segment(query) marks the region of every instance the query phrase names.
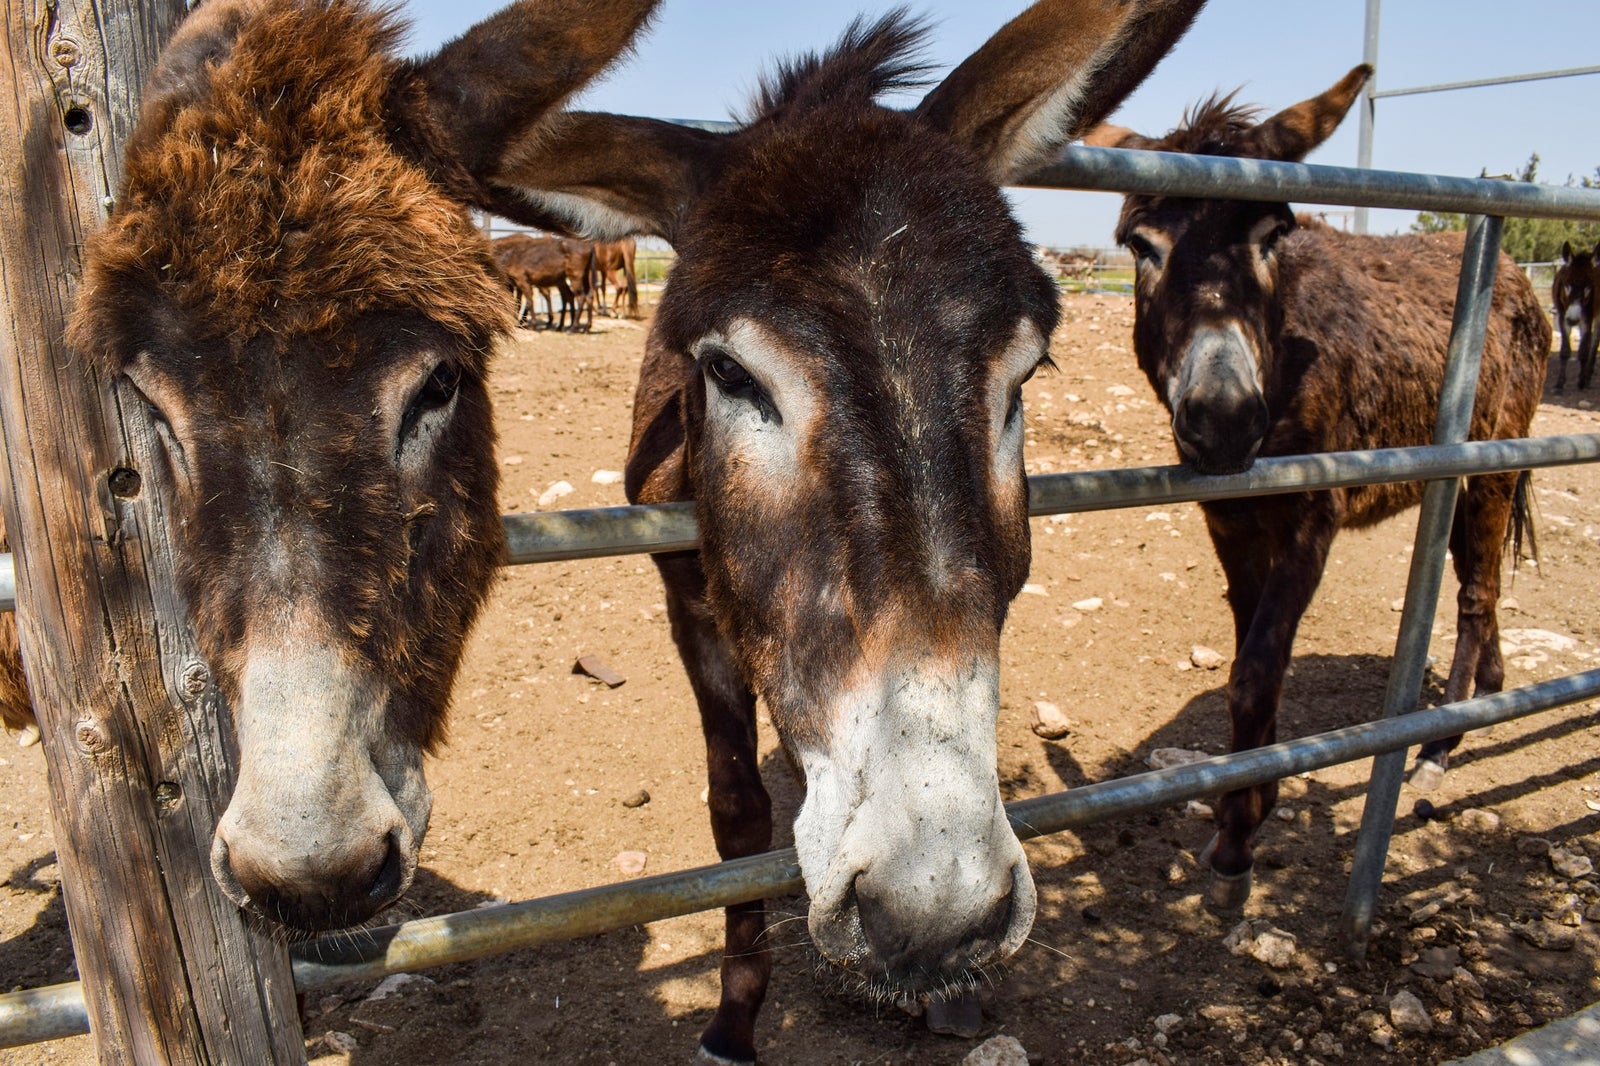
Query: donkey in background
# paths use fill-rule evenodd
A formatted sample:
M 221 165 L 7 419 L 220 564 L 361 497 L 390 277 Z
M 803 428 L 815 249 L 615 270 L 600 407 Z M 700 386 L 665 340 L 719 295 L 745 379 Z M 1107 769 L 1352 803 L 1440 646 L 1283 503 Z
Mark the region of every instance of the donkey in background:
M 431 806 L 421 758 L 437 747 L 464 640 L 504 552 L 486 375 L 488 352 L 509 327 L 502 277 L 469 212 L 495 144 L 534 138 L 543 119 L 626 48 L 657 0 L 623 0 L 580 14 L 569 0 L 529 0 L 509 6 L 422 63 L 395 57 L 403 29 L 390 9 L 352 0 L 210 0 L 179 28 L 153 74 L 127 153 L 124 185 L 107 226 L 90 239 L 68 341 L 125 395 L 124 410 L 160 448 L 175 498 L 167 501 L 191 623 L 236 726 L 238 781 L 213 838 L 212 871 L 227 896 L 259 918 L 309 932 L 358 924 L 398 898 L 411 882 Z
M 713 836 L 724 859 L 756 853 L 771 844 L 770 800 L 759 775 L 754 710 L 758 693 L 808 788 L 794 831 L 809 896 L 811 940 L 836 968 L 879 997 L 956 994 L 1025 941 L 1037 906 L 1030 870 L 1002 806 L 995 763 L 1000 628 L 1030 566 L 1020 385 L 1047 359 L 1058 294 L 1011 216 L 998 185 L 1016 179 L 1115 106 L 1157 63 L 1195 18 L 1202 0 L 1040 0 L 1012 21 L 908 113 L 879 106 L 878 94 L 914 83 L 924 30 L 901 12 L 850 29 L 831 53 L 792 60 L 766 82 L 741 130 L 721 135 L 645 119 L 574 113 L 503 161 L 492 208 L 536 225 L 554 220 L 603 238 L 643 232 L 670 240 L 679 257 L 651 329 L 636 401 L 626 487 L 632 502 L 697 501 L 701 550 L 658 555 L 674 635 L 700 709 L 707 746 Z M 721 1005 L 701 1039 L 702 1062 L 753 1062 L 755 1019 L 771 974 L 761 902 L 728 908 Z
M 1116 237 L 1136 255 L 1134 347 L 1140 366 L 1171 413 L 1174 441 L 1183 460 L 1205 474 L 1246 470 L 1256 457 L 1427 444 L 1432 441 L 1463 245 L 1462 235 L 1370 237 L 1345 234 L 1292 214 L 1287 204 L 1133 195 L 1126 198 Z M 1227 581 L 1237 649 L 1227 689 L 1234 752 L 1275 741 L 1278 704 L 1296 630 L 1322 575 L 1333 538 L 1340 529 L 1369 526 L 1420 502 L 1422 486 L 1412 482 L 1201 504 Z M 1458 638 L 1445 694 L 1448 701 L 1500 691 L 1504 673 L 1497 624 L 1502 546 L 1514 510 L 1520 526 L 1527 513 L 1526 476 L 1512 472 L 1468 478 L 1449 540 L 1459 580 Z M 1192 111 L 1178 129 L 1158 140 L 1105 126 L 1085 140 L 1115 147 L 1298 161 L 1332 134 L 1372 72 L 1361 65 L 1324 93 L 1256 124 L 1256 111 L 1216 96 Z M 1549 324 L 1524 274 L 1501 256 L 1470 435 L 1474 440 L 1525 436 L 1541 393 L 1550 345 Z M 1241 907 L 1250 891 L 1254 836 L 1277 799 L 1274 783 L 1224 794 L 1217 810 L 1218 833 L 1207 850 L 1213 874 L 1210 901 L 1222 910 Z M 1458 737 L 1423 746 L 1411 783 L 1426 789 L 1438 785 Z
M 1570 335 L 1573 328 L 1578 330 L 1577 352 L 1579 368 L 1578 388 L 1587 389 L 1594 369 L 1596 345 L 1600 340 L 1600 303 L 1596 297 L 1596 287 L 1600 280 L 1600 247 L 1590 250 L 1575 251 L 1570 242 L 1564 242 L 1552 285 L 1554 324 L 1559 338 L 1560 362 L 1555 389 L 1560 392 L 1565 386 L 1568 360 L 1571 354 Z

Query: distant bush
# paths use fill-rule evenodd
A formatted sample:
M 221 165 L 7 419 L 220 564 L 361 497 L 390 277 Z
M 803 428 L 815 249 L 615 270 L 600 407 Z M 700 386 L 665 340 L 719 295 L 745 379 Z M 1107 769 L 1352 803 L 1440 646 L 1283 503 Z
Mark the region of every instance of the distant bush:
M 1510 217 L 1505 220 L 1502 249 L 1517 262 L 1548 262 L 1559 258 L 1563 243 L 1569 242 L 1576 247 L 1593 246 L 1600 242 L 1600 223 L 1571 221 L 1562 219 L 1539 219 Z M 1410 228 L 1413 233 L 1429 233 L 1462 230 L 1466 227 L 1465 217 L 1459 213 L 1422 211 Z M 1532 182 L 1537 180 L 1539 157 L 1535 152 L 1516 175 L 1515 180 Z M 1600 188 L 1600 166 L 1593 175 L 1580 179 L 1568 178 L 1567 185 L 1589 188 Z

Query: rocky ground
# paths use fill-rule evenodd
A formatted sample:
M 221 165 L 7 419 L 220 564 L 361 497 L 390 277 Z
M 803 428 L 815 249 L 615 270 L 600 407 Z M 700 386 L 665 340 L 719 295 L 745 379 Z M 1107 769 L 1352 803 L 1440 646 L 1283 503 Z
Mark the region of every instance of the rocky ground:
M 985 992 L 986 1032 L 967 1040 L 932 1035 L 919 1019 L 838 996 L 791 921 L 775 928 L 776 973 L 759 1032 L 768 1064 L 1015 1062 L 1013 1039 L 1029 1062 L 1198 1064 L 1440 1063 L 1599 1000 L 1600 714 L 1583 704 L 1471 735 L 1426 819 L 1404 792 L 1375 935 L 1364 962 L 1345 958 L 1336 932 L 1367 764 L 1328 769 L 1285 782 L 1280 808 L 1263 830 L 1255 892 L 1242 920 L 1221 921 L 1202 906 L 1198 852 L 1212 833 L 1203 806 L 1193 805 L 1027 844 L 1042 903 L 1033 939 Z M 654 569 L 641 557 L 509 569 L 468 654 L 450 747 L 428 770 L 437 801 L 419 877 L 402 915 L 441 913 L 703 864 L 715 859 L 702 801 L 704 757 L 690 697 L 669 639 Z M 1232 650 L 1222 581 L 1196 506 L 1187 505 L 1036 519 L 1034 572 L 1007 625 L 999 753 L 1007 797 L 1039 794 L 1141 770 L 1156 749 L 1222 752 L 1228 739 L 1222 691 Z M 308 1056 L 319 1065 L 687 1062 L 716 1001 L 721 918 L 698 915 L 430 972 L 385 988 L 351 987 L 307 1002 Z M 523 332 L 500 356 L 495 377 L 507 511 L 621 504 L 622 489 L 603 474 L 621 468 L 643 324 L 603 320 L 588 337 Z M 1043 472 L 1171 461 L 1167 422 L 1129 352 L 1130 300 L 1074 294 L 1053 347 L 1062 370 L 1028 385 L 1029 470 Z M 1283 735 L 1307 735 L 1373 715 L 1380 703 L 1403 591 L 1413 524 L 1404 519 L 1337 541 L 1324 583 L 1302 627 L 1280 723 Z M 1521 570 L 1502 605 L 1510 683 L 1521 684 L 1592 666 L 1600 652 L 1600 469 L 1575 468 L 1538 474 L 1542 565 Z M 57 884 L 40 751 L 6 747 L 0 762 L 0 986 L 29 987 L 74 977 Z M 1547 395 L 1535 433 L 1595 432 L 1597 418 L 1585 399 Z M 801 790 L 762 721 L 763 768 L 782 820 L 793 816 Z M 87 1037 L 0 1053 L 0 1063 L 91 1063 Z M 570 671 L 588 653 L 627 677 L 615 690 Z M 1031 730 L 1039 703 L 1054 706 L 1067 735 L 1046 741 Z M 1447 659 L 1456 625 L 1449 599 L 1435 627 L 1433 654 Z M 773 901 L 776 919 L 803 914 L 803 899 Z

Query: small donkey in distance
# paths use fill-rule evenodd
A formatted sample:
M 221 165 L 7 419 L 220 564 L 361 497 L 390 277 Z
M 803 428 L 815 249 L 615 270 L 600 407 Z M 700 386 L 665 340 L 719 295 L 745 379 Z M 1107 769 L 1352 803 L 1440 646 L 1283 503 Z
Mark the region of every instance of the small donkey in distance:
M 924 30 L 902 12 L 852 27 L 831 53 L 792 60 L 766 82 L 741 130 L 721 135 L 647 119 L 572 113 L 500 165 L 493 208 L 532 225 L 559 223 L 601 239 L 643 232 L 671 240 L 679 255 L 647 343 L 627 468 L 627 491 L 635 503 L 695 499 L 702 537 L 700 551 L 658 555 L 675 638 L 698 702 L 707 743 L 713 835 L 724 858 L 753 854 L 771 845 L 770 802 L 758 771 L 754 708 L 759 694 L 808 789 L 794 831 L 809 896 L 811 940 L 835 968 L 878 997 L 957 995 L 1020 947 L 1037 906 L 1029 867 L 1001 804 L 996 765 L 1000 628 L 1030 566 L 1020 385 L 1045 363 L 1058 300 L 999 191 L 1107 113 L 1148 74 L 1197 16 L 1202 0 L 1040 0 L 1003 28 L 909 112 L 881 107 L 879 94 L 914 83 Z M 771 976 L 762 903 L 729 907 L 720 1007 L 701 1039 L 702 1062 L 753 1062 L 756 1014 Z

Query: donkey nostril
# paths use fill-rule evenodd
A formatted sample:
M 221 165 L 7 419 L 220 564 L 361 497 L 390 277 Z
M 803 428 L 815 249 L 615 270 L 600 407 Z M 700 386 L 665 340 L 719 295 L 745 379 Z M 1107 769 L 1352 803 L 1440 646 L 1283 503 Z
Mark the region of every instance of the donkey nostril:
M 388 835 L 386 856 L 374 882 L 368 891 L 368 899 L 380 906 L 399 896 L 403 890 L 406 872 L 406 865 L 394 831 Z

